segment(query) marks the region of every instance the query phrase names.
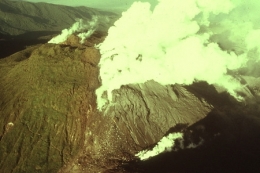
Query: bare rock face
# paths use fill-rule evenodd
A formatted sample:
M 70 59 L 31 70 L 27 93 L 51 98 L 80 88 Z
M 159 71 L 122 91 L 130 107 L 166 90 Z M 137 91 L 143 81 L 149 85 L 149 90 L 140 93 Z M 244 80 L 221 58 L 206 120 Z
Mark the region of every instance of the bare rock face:
M 209 113 L 212 108 L 213 107 L 204 100 L 200 100 L 193 94 L 183 87 L 179 86 L 162 86 L 154 81 L 150 81 L 144 84 L 123 86 L 120 90 L 114 91 L 115 98 L 113 103 L 111 103 L 103 113 L 99 112 L 93 113 L 97 110 L 89 110 L 95 115 L 89 116 L 85 139 L 85 145 L 82 152 L 75 161 L 69 164 L 60 170 L 60 172 L 95 172 L 112 171 L 119 172 L 123 171 L 118 168 L 122 163 L 135 159 L 134 155 L 139 151 L 148 147 L 149 147 L 157 142 L 174 127 L 181 124 L 191 125 L 203 118 Z
M 115 93 L 114 103 L 106 109 L 105 114 L 107 116 L 116 117 L 118 124 L 124 123 L 124 128 L 128 128 L 129 134 L 133 139 L 137 146 L 144 147 L 156 142 L 171 128 L 179 124 L 185 124 L 190 125 L 205 117 L 211 109 L 211 107 L 206 101 L 200 100 L 195 96 L 184 88 L 178 85 L 168 86 L 163 86 L 153 81 L 149 81 L 144 84 L 132 85 L 125 86 Z

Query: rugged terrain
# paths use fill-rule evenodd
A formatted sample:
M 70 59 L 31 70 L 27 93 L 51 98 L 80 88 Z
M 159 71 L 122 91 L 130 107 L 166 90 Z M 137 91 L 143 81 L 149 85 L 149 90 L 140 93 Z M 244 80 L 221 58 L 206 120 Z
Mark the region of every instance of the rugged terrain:
M 99 16 L 98 26 L 97 30 L 103 32 L 107 31 L 108 27 L 118 18 L 117 14 L 110 12 L 101 11 L 96 9 L 85 7 L 73 7 L 56 5 L 44 3 L 33 3 L 21 1 L 0 0 L 0 39 L 1 53 L 0 58 L 6 57 L 12 53 L 22 50 L 28 46 L 40 43 L 45 43 L 49 40 L 54 36 L 60 33 L 62 29 L 68 28 L 78 19 L 82 19 L 85 21 L 89 21 L 94 16 Z
M 260 137 L 259 92 L 260 79 L 252 76 L 241 76 L 241 80 L 247 85 L 243 94 L 247 99 L 243 102 L 238 102 L 225 92 L 220 93 L 214 86 L 203 82 L 194 83 L 190 86 L 174 85 L 163 86 L 153 81 L 148 81 L 144 84 L 139 84 L 122 86 L 120 90 L 114 91 L 114 103 L 101 112 L 96 109 L 96 98 L 95 91 L 101 84 L 98 63 L 101 55 L 94 45 L 102 42 L 107 34 L 104 28 L 97 31 L 81 45 L 76 35 L 71 35 L 66 42 L 57 45 L 45 43 L 54 33 L 69 26 L 75 21 L 71 16 L 71 21 L 57 28 L 51 28 L 51 33 L 43 34 L 47 27 L 34 36 L 29 33 L 39 30 L 38 26 L 28 25 L 36 28 L 22 33 L 22 28 L 10 30 L 15 33 L 2 33 L 2 43 L 13 45 L 21 35 L 13 36 L 18 33 L 32 36 L 32 40 L 40 41 L 28 44 L 31 40 L 24 36 L 20 43 L 22 51 L 5 53 L 1 44 L 0 75 L 0 172 L 12 172 L 17 173 L 26 172 L 95 173 L 99 172 L 158 173 L 174 172 L 181 173 L 198 172 L 202 173 L 245 172 L 259 172 Z M 191 141 L 197 144 L 202 138 L 204 142 L 199 148 L 167 152 L 145 161 L 141 161 L 134 155 L 140 150 L 153 148 L 162 137 L 173 132 L 183 132 L 187 143 Z M 27 5 L 26 2 L 14 2 L 1 0 L 0 3 L 8 6 L 6 14 Z M 56 11 L 70 12 L 68 16 L 81 15 L 73 12 L 74 8 L 54 5 Z M 28 7 L 50 8 L 53 6 L 46 4 L 35 4 L 28 3 Z M 35 14 L 31 16 L 40 16 Z

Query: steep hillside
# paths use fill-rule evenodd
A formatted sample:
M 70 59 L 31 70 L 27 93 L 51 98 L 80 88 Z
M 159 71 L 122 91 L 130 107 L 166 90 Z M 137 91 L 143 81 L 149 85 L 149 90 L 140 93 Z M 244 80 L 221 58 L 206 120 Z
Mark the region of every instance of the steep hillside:
M 98 20 L 97 23 L 96 30 L 100 32 L 107 32 L 108 29 L 120 15 L 109 12 L 101 11 L 96 9 L 85 7 L 73 7 L 43 3 L 33 3 L 22 1 L 0 0 L 0 59 L 10 55 L 16 52 L 24 49 L 28 46 L 48 42 L 51 38 L 60 33 L 62 29 L 69 28 L 77 19 L 81 19 L 86 22 L 91 20 L 93 16 L 97 16 Z
M 22 1 L 18 1 L 0 0 L 0 33 L 7 35 L 20 35 L 29 32 L 49 31 L 47 32 L 59 31 L 70 26 L 71 24 L 75 22 L 75 19 L 80 18 L 86 20 L 90 20 L 94 14 L 101 17 L 110 17 L 112 20 L 109 22 L 103 19 L 100 22 L 100 29 L 107 29 L 107 27 L 111 25 L 111 23 L 116 16 L 114 13 L 108 12 L 100 11 L 96 9 L 85 7 L 73 7 L 57 5 L 50 4 L 44 3 L 33 3 Z M 25 35 L 23 36 L 31 37 L 31 35 Z

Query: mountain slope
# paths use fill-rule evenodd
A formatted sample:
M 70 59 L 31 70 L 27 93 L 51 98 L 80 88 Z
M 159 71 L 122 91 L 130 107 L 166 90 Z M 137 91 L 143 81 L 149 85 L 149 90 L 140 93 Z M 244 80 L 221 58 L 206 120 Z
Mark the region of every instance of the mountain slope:
M 116 17 L 115 13 L 100 11 L 96 9 L 85 7 L 73 7 L 43 3 L 35 3 L 20 1 L 16 1 L 0 0 L 0 34 L 11 35 L 18 35 L 33 31 L 59 31 L 70 26 L 71 24 L 75 22 L 75 19 L 80 18 L 84 20 L 90 20 L 94 14 L 95 15 L 102 17 L 106 16 L 112 19 Z M 101 23 L 100 28 L 104 29 L 108 27 L 114 21 L 108 22 L 106 20 L 99 22 Z
M 93 16 L 97 16 L 98 20 L 97 23 L 96 30 L 106 33 L 108 29 L 114 22 L 119 16 L 111 12 L 106 12 L 91 8 L 85 7 L 73 7 L 58 5 L 43 3 L 32 3 L 30 2 L 18 1 L 0 0 L 0 59 L 8 56 L 16 52 L 24 49 L 28 46 L 48 42 L 51 38 L 60 33 L 63 29 L 71 27 L 72 24 L 75 23 L 76 19 L 82 19 L 86 23 L 91 20 Z

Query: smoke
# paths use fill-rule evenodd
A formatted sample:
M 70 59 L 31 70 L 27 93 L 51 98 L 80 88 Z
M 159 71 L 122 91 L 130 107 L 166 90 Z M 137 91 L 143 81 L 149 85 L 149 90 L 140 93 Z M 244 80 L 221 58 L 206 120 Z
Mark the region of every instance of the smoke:
M 190 143 L 189 145 L 185 146 L 184 145 L 184 134 L 179 132 L 176 133 L 171 133 L 168 135 L 162 138 L 152 150 L 145 150 L 141 151 L 134 156 L 136 156 L 140 159 L 142 160 L 146 160 L 150 158 L 165 152 L 168 152 L 173 151 L 176 142 L 178 142 L 178 150 L 176 147 L 174 151 L 178 151 L 180 149 L 184 149 L 195 148 L 203 144 L 204 140 L 203 142 L 202 138 L 198 144 Z
M 260 58 L 257 53 L 249 53 L 259 48 L 260 42 L 260 32 L 257 28 L 259 23 L 257 4 L 246 4 L 251 1 L 229 0 L 220 0 L 216 1 L 206 0 L 187 0 L 183 1 L 173 0 L 158 0 L 158 4 L 151 11 L 149 3 L 135 2 L 127 11 L 122 13 L 122 17 L 109 29 L 108 35 L 103 43 L 98 46 L 101 52 L 100 69 L 100 77 L 102 80 L 102 86 L 96 90 L 98 108 L 102 109 L 103 106 L 112 101 L 112 91 L 119 88 L 123 85 L 139 83 L 144 83 L 149 80 L 153 80 L 158 82 L 163 85 L 172 84 L 180 84 L 189 85 L 196 81 L 205 81 L 209 83 L 223 88 L 233 96 L 239 100 L 244 99 L 237 93 L 244 87 L 238 79 L 228 73 L 249 65 L 248 61 L 254 59 L 254 62 Z
M 84 43 L 84 40 L 91 36 L 96 29 L 97 28 L 97 24 L 98 18 L 97 16 L 93 16 L 91 21 L 87 22 L 89 23 L 83 23 L 85 22 L 81 19 L 77 19 L 75 23 L 68 29 L 64 29 L 61 34 L 51 39 L 48 43 L 51 43 L 58 44 L 66 41 L 69 36 L 77 32 L 82 32 L 78 34 L 78 38 L 79 36 L 81 40 L 80 42 L 81 44 Z M 87 29 L 87 33 L 86 31 Z

